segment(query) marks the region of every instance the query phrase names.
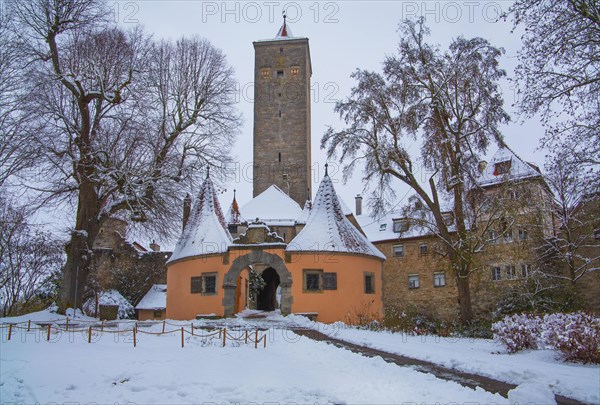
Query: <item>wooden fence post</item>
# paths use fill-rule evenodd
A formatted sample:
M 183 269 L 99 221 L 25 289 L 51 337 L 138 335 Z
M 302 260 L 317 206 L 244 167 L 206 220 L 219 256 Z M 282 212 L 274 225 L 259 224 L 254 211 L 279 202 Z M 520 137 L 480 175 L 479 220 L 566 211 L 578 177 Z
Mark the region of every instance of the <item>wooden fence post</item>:
M 66 330 L 68 333 L 69 329 L 69 319 L 67 316 L 66 321 Z
M 245 344 L 249 343 L 248 342 L 248 330 L 245 330 Z
M 184 345 L 184 327 L 182 327 L 181 330 L 181 346 L 183 349 Z
M 133 332 L 133 343 L 135 349 L 136 346 L 136 337 L 137 327 L 134 327 Z
M 9 324 L 8 335 L 8 341 L 12 340 L 11 339 L 12 331 L 13 324 Z
M 258 328 L 255 332 L 255 349 L 257 349 L 258 343 Z
M 266 348 L 267 340 L 267 336 L 266 333 L 263 337 L 264 341 L 264 348 Z
M 28 325 L 27 332 L 31 332 L 30 331 L 31 320 L 28 320 Z
M 51 328 L 51 324 L 48 324 L 47 337 L 48 342 L 50 340 Z
M 223 328 L 223 347 L 227 346 L 226 345 L 226 338 L 227 332 L 226 328 Z
M 167 321 L 163 320 L 162 327 L 162 332 L 164 335 L 165 331 L 165 322 Z
M 91 342 L 92 326 L 89 326 L 88 331 L 88 343 L 92 343 Z
M 191 335 L 194 336 L 194 332 L 193 327 L 194 329 L 193 321 L 191 324 Z
M 103 332 L 104 326 L 104 318 L 101 322 L 101 332 Z

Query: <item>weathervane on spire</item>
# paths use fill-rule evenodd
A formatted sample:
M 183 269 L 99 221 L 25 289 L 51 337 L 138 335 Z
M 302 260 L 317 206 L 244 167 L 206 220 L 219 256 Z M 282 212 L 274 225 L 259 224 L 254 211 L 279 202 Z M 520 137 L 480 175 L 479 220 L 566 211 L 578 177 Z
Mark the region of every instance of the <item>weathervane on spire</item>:
M 325 163 L 325 176 L 328 176 L 328 163 Z
M 282 15 L 284 20 L 282 25 L 277 35 L 277 37 L 288 37 L 288 33 L 286 23 L 287 14 L 284 8 L 282 11 Z

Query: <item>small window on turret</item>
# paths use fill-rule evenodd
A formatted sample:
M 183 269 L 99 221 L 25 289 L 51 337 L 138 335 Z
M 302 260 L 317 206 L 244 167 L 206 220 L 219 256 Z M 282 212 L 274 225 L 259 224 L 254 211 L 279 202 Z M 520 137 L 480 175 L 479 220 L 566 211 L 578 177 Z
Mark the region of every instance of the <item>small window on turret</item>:
M 261 70 L 261 75 L 262 79 L 269 79 L 270 75 L 270 69 L 266 68 L 265 68 Z
M 298 67 L 292 67 L 290 71 L 291 75 L 293 76 L 297 76 L 299 74 L 300 68 Z
M 278 70 L 277 73 L 277 78 L 283 78 L 284 76 L 284 71 L 282 70 Z

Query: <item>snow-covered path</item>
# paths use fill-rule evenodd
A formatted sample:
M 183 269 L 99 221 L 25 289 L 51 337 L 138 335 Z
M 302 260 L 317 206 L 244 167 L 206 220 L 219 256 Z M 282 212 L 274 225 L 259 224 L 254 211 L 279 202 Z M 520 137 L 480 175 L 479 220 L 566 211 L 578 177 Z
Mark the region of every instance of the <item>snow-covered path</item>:
M 0 396 L 3 402 L 47 403 L 51 402 L 104 403 L 200 403 L 204 402 L 251 403 L 275 402 L 284 403 L 357 403 L 448 402 L 507 403 L 506 399 L 479 389 L 475 390 L 422 373 L 387 363 L 380 358 L 368 358 L 296 335 L 287 330 L 270 329 L 267 348 L 254 349 L 253 345 L 229 343 L 224 349 L 218 339 L 205 342 L 198 338 L 187 337 L 184 349 L 180 347 L 180 334 L 159 336 L 139 335 L 137 347 L 133 348 L 131 340 L 115 339 L 113 335 L 106 335 L 90 345 L 82 334 L 64 334 L 54 342 L 46 342 L 42 336 L 36 343 L 34 333 L 26 335 L 24 331 L 15 331 L 11 341 L 7 342 L 5 329 L 0 350 Z

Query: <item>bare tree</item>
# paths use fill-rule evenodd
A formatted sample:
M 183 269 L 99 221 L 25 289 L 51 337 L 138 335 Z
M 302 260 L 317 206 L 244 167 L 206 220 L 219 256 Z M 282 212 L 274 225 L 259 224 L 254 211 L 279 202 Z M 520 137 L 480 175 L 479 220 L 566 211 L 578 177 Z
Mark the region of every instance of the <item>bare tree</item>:
M 521 113 L 528 117 L 541 113 L 543 123 L 547 128 L 541 145 L 550 150 L 569 150 L 565 157 L 581 165 L 594 168 L 597 182 L 597 166 L 600 162 L 600 5 L 597 0 L 517 0 L 510 9 L 515 27 L 522 26 L 525 30 L 522 36 L 523 46 L 519 54 L 520 63 L 516 69 L 516 81 L 520 97 L 518 104 Z
M 546 180 L 554 193 L 555 217 L 558 231 L 554 238 L 549 239 L 540 247 L 540 258 L 549 264 L 543 271 L 549 278 L 565 281 L 575 294 L 575 286 L 585 275 L 595 271 L 600 271 L 600 249 L 598 245 L 596 233 L 600 226 L 599 220 L 600 208 L 600 191 L 597 183 L 590 183 L 586 178 L 586 172 L 581 165 L 564 158 L 561 154 L 552 156 L 546 166 Z
M 222 147 L 232 141 L 239 125 L 239 117 L 233 107 L 233 75 L 223 55 L 205 40 L 183 40 L 174 45 L 164 44 L 154 45 L 139 28 L 125 32 L 107 21 L 108 12 L 102 0 L 37 0 L 26 2 L 10 2 L 23 33 L 21 48 L 30 56 L 28 112 L 35 114 L 43 130 L 37 132 L 36 141 L 43 152 L 37 167 L 45 176 L 30 187 L 39 192 L 41 203 L 70 204 L 75 207 L 74 228 L 68 245 L 62 292 L 62 307 L 78 306 L 91 268 L 94 241 L 104 221 L 112 215 L 139 222 L 147 228 L 163 234 L 177 227 L 169 227 L 185 185 L 194 180 L 201 163 L 219 165 L 228 158 L 228 148 Z
M 453 41 L 448 51 L 444 52 L 426 42 L 428 31 L 422 18 L 418 22 L 404 21 L 400 27 L 401 38 L 397 55 L 386 59 L 384 63 L 384 75 L 358 70 L 352 76 L 359 81 L 349 98 L 337 104 L 335 109 L 349 126 L 339 132 L 330 127 L 322 139 L 322 147 L 326 147 L 329 156 L 340 153 L 340 161 L 347 161 L 345 172 L 347 176 L 358 162 L 364 162 L 366 181 L 376 181 L 379 192 L 372 204 L 377 212 L 383 209 L 386 201 L 394 196 L 392 179 L 397 179 L 411 187 L 416 194 L 417 210 L 425 209 L 435 225 L 435 234 L 442 240 L 457 281 L 461 321 L 468 322 L 472 317 L 469 281 L 472 270 L 473 254 L 481 247 L 471 241 L 469 233 L 468 192 L 476 185 L 478 153 L 485 151 L 490 141 L 500 141 L 499 124 L 510 120 L 503 108 L 498 82 L 506 73 L 498 67 L 498 59 L 502 52 L 481 38 L 458 38 Z M 449 223 L 444 216 L 446 198 L 450 200 L 454 219 Z M 421 168 L 432 173 L 425 185 L 419 179 Z M 420 144 L 420 153 L 411 152 L 412 142 Z
M 24 76 L 22 72 L 22 60 L 17 43 L 17 37 L 12 23 L 11 16 L 7 13 L 0 13 L 0 188 L 12 176 L 31 165 L 35 158 L 35 152 L 32 148 L 28 137 L 29 131 L 25 130 L 26 125 L 30 122 L 29 117 L 20 108 L 23 91 Z
M 24 307 L 37 295 L 42 283 L 60 267 L 62 261 L 60 245 L 59 241 L 50 234 L 32 228 L 26 221 L 26 210 L 22 207 L 14 208 L 14 204 L 9 204 L 3 197 L 0 201 L 0 306 L 4 317 L 15 313 L 19 308 Z

